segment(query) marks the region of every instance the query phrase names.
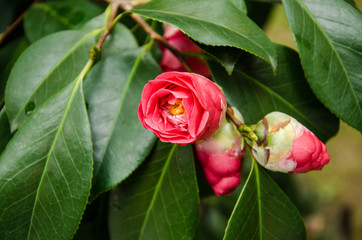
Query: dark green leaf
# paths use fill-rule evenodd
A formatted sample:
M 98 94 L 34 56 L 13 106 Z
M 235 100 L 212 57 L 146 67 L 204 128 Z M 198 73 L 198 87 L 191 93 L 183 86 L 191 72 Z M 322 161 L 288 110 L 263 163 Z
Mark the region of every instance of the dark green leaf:
M 88 34 L 74 30 L 69 30 L 50 35 L 38 41 L 30 46 L 19 58 L 12 69 L 7 85 L 5 95 L 6 109 L 9 119 L 12 131 L 16 130 L 26 119 L 30 113 L 46 100 L 75 79 L 89 58 L 89 51 L 95 42 L 95 37 L 100 31 L 93 31 Z
M 0 50 L 0 107 L 4 102 L 4 98 L 6 82 L 7 82 L 11 69 L 16 61 L 20 55 L 28 46 L 26 39 L 22 37 L 14 40 L 2 48 Z
M 83 0 L 59 0 L 50 2 L 37 4 L 28 11 L 27 12 L 24 19 L 24 25 L 25 33 L 29 41 L 32 42 L 45 36 L 58 31 L 70 29 L 76 29 L 78 28 L 87 21 L 96 16 L 102 13 L 102 9 L 89 1 Z
M 276 55 L 272 44 L 263 31 L 236 6 L 234 4 L 235 1 L 227 0 L 222 1 L 218 0 L 200 1 L 186 0 L 182 1 L 176 0 L 153 0 L 153 1 L 135 8 L 132 11 L 140 14 L 175 26 L 180 29 L 197 42 L 208 45 L 217 46 L 226 46 L 235 47 L 250 52 L 267 61 L 276 69 Z
M 94 149 L 94 172 L 92 192 L 95 196 L 104 191 L 109 189 L 124 180 L 147 156 L 151 150 L 156 138 L 152 132 L 144 128 L 139 121 L 137 111 L 144 85 L 150 80 L 155 78 L 161 71 L 158 65 L 152 58 L 149 53 L 145 55 L 145 51 L 133 50 L 106 58 L 94 67 L 86 78 L 85 87 L 85 92 L 89 115 L 92 128 L 92 134 Z
M 296 208 L 284 193 L 266 172 L 263 168 L 259 167 L 255 161 L 252 170 L 236 205 L 225 232 L 224 240 L 229 240 L 248 239 L 252 240 L 257 239 L 266 239 L 291 240 L 306 239 L 306 233 L 303 220 Z
M 90 131 L 82 89 L 82 80 L 79 76 L 75 81 L 36 110 L 14 136 L 7 146 L 0 159 L 0 238 L 5 240 L 22 239 L 70 239 L 74 233 L 79 223 L 87 201 L 91 186 L 92 170 L 92 149 Z
M 278 55 L 278 67 L 275 77 L 269 65 L 268 65 L 254 57 L 244 59 L 243 66 L 245 71 L 248 71 L 248 75 L 238 69 L 234 71 L 233 75 L 228 76 L 219 65 L 210 64 L 215 81 L 222 86 L 228 102 L 233 106 L 240 110 L 247 124 L 255 123 L 272 111 L 279 111 L 291 115 L 316 134 L 321 140 L 325 141 L 334 135 L 338 132 L 339 120 L 323 106 L 313 94 L 304 77 L 303 73 L 297 53 L 290 49 L 279 45 L 274 45 Z
M 112 190 L 109 209 L 109 226 L 111 239 L 125 239 L 129 240 L 136 239 L 192 239 L 194 234 L 197 222 L 199 209 L 198 208 L 199 203 L 197 186 L 191 145 L 183 146 L 158 142 L 154 151 L 144 164 L 127 180 L 118 187 Z
M 287 18 L 297 44 L 307 79 L 313 90 L 321 101 L 334 113 L 343 120 L 360 131 L 362 131 L 362 70 L 361 66 L 362 58 L 362 17 L 361 13 L 343 0 L 315 0 L 311 1 L 291 0 L 284 0 L 283 2 Z
M 10 125 L 9 124 L 7 116 L 5 111 L 5 107 L 3 107 L 0 112 L 0 155 L 2 153 L 11 137 Z

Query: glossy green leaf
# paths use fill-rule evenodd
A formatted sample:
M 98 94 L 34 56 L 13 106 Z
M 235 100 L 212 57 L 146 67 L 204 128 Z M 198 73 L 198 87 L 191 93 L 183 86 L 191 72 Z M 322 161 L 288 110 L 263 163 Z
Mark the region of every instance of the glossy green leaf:
M 7 85 L 5 93 L 6 110 L 8 115 L 12 131 L 16 130 L 27 118 L 29 114 L 51 96 L 55 94 L 75 79 L 89 58 L 89 51 L 95 42 L 95 37 L 100 31 L 93 31 L 87 34 L 74 30 L 69 30 L 50 35 L 38 41 L 30 46 L 19 58 L 12 69 Z
M 313 90 L 321 101 L 334 113 L 343 120 L 360 131 L 362 131 L 362 70 L 361 66 L 362 58 L 362 17 L 361 13 L 343 0 L 315 0 L 311 1 L 291 0 L 284 0 L 283 2 L 287 18 L 297 44 L 305 74 L 308 81 Z
M 267 173 L 255 162 L 246 183 L 232 214 L 225 232 L 224 240 L 265 239 L 292 240 L 302 240 L 306 239 L 306 233 L 303 221 L 298 211 L 289 199 Z
M 136 168 L 147 156 L 151 150 L 156 140 L 155 135 L 150 131 L 145 129 L 139 121 L 137 111 L 144 85 L 150 80 L 155 78 L 161 71 L 158 65 L 152 58 L 148 52 L 146 55 L 145 51 L 133 50 L 109 57 L 102 61 L 93 68 L 88 75 L 85 82 L 85 93 L 91 125 L 94 150 L 94 172 L 92 192 L 95 196 L 104 191 L 109 189 L 119 183 L 132 173 Z
M 24 37 L 22 37 L 14 40 L 0 49 L 0 107 L 4 102 L 5 88 L 11 69 L 20 55 L 28 46 L 29 45 Z
M 250 52 L 267 61 L 275 68 L 277 63 L 275 51 L 272 44 L 262 30 L 240 10 L 238 6 L 234 5 L 235 1 L 227 0 L 222 1 L 216 0 L 200 1 L 186 0 L 182 1 L 174 0 L 154 0 L 146 4 L 136 7 L 132 11 L 150 18 L 158 20 L 175 26 L 180 29 L 193 39 L 198 42 L 208 45 L 217 46 L 226 46 L 235 47 Z
M 159 142 L 150 157 L 141 167 L 137 169 L 133 175 L 118 187 L 112 190 L 110 198 L 109 211 L 109 226 L 111 239 L 119 240 L 124 239 L 130 240 L 137 239 L 192 239 L 194 234 L 198 218 L 199 206 L 198 192 L 195 174 L 194 163 L 191 145 L 181 146 L 175 144 L 163 143 Z
M 92 150 L 90 130 L 82 89 L 82 80 L 79 76 L 75 81 L 36 110 L 25 123 L 16 133 L 1 156 L 0 161 L 0 238 L 5 240 L 22 239 L 70 239 L 74 233 L 79 223 L 87 201 L 91 186 L 92 170 Z
M 45 3 L 40 3 L 35 5 L 29 10 L 27 12 L 24 19 L 24 28 L 26 36 L 30 42 L 32 42 L 45 36 L 58 31 L 72 29 L 78 29 L 83 24 L 92 18 L 102 13 L 102 9 L 89 1 L 83 0 L 58 0 Z
M 3 107 L 0 111 L 0 155 L 1 155 L 12 135 L 11 134 L 10 127 L 7 116 L 5 111 L 5 107 Z
M 245 59 L 242 66 L 249 75 L 240 70 L 241 66 L 234 70 L 233 75 L 228 76 L 219 65 L 210 64 L 212 73 L 216 82 L 222 86 L 228 102 L 242 113 L 245 121 L 249 124 L 253 124 L 260 120 L 267 114 L 273 111 L 279 111 L 291 115 L 316 134 L 321 140 L 325 141 L 336 134 L 338 130 L 339 122 L 337 118 L 327 109 L 316 98 L 305 80 L 298 56 L 296 52 L 286 47 L 279 45 L 274 45 L 278 55 L 278 66 L 276 75 L 273 74 L 272 70 L 268 65 L 254 57 Z

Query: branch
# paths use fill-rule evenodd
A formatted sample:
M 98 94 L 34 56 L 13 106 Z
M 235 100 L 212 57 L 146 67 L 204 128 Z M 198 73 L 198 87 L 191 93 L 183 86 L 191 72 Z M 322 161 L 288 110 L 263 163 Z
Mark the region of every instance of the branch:
M 178 59 L 181 63 L 185 70 L 189 72 L 193 72 L 192 68 L 189 65 L 186 61 L 182 54 L 175 48 L 166 41 L 162 36 L 152 29 L 152 27 L 146 22 L 142 19 L 142 17 L 137 14 L 131 12 L 130 17 L 151 37 L 151 38 L 159 42 L 166 48 L 172 52 Z M 126 11 L 131 10 L 133 6 L 122 3 L 121 2 L 121 7 Z
M 6 39 L 19 25 L 23 20 L 26 12 L 27 11 L 33 6 L 42 0 L 35 0 L 18 18 L 9 26 L 7 28 L 0 36 L 0 47 Z
M 121 5 L 117 2 L 112 2 L 111 9 L 111 13 L 110 18 L 107 24 L 106 30 L 105 30 L 100 38 L 96 44 L 96 45 L 100 50 L 106 38 L 107 37 L 114 26 L 113 21 L 115 20 L 118 10 L 120 6 Z

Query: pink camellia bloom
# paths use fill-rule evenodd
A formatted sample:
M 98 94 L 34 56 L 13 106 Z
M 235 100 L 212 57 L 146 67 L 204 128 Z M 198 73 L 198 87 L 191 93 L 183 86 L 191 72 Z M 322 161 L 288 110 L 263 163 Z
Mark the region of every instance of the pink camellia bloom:
M 138 110 L 139 119 L 143 126 L 150 130 L 164 142 L 169 142 L 184 145 L 196 142 L 207 138 L 214 134 L 221 125 L 224 119 L 227 105 L 223 92 L 216 84 L 201 75 L 184 72 L 166 72 L 161 74 L 146 84 L 143 90 L 140 103 Z
M 202 50 L 197 47 L 185 34 L 175 27 L 166 24 L 163 37 L 168 41 L 168 43 L 181 52 L 202 52 Z M 175 57 L 171 51 L 161 45 L 160 44 L 160 48 L 162 52 L 162 58 L 160 64 L 161 69 L 165 72 L 172 71 L 178 71 L 183 72 L 187 71 L 183 67 L 180 61 Z M 211 75 L 206 63 L 202 60 L 198 58 L 186 58 L 187 63 L 188 63 L 195 73 L 197 73 L 206 77 L 210 77 Z
M 252 152 L 254 157 L 261 165 L 270 170 L 275 171 L 295 173 L 304 173 L 313 170 L 321 170 L 324 165 L 328 163 L 330 159 L 325 146 L 313 133 L 295 119 L 286 114 L 278 112 L 272 112 L 265 116 L 256 126 L 255 134 L 258 136 L 258 141 L 252 144 Z
M 195 146 L 196 154 L 205 177 L 216 195 L 229 195 L 240 183 L 240 177 L 241 173 L 243 156 L 245 155 L 245 149 L 244 144 L 241 144 L 242 139 L 240 134 L 233 123 L 225 119 L 223 124 L 220 128 L 214 135 L 207 139 L 196 143 Z

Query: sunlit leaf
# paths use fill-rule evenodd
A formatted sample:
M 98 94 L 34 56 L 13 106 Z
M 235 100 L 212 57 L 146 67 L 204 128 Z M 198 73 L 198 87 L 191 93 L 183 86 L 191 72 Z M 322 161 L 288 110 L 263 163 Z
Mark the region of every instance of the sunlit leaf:
M 215 46 L 226 46 L 235 47 L 252 53 L 268 62 L 275 68 L 277 64 L 275 51 L 271 42 L 260 28 L 251 20 L 244 13 L 238 6 L 234 5 L 235 1 L 227 0 L 221 1 L 217 0 L 201 1 L 186 0 L 182 1 L 174 0 L 154 0 L 146 4 L 136 7 L 132 11 L 153 19 L 161 21 L 175 26 L 180 29 L 193 39 L 198 42 L 208 45 Z
M 78 78 L 65 89 L 38 108 L 17 132 L 7 146 L 0 159 L 0 238 L 5 240 L 22 239 L 70 239 L 74 233 L 79 223 L 86 204 L 90 190 L 92 174 L 92 149 L 90 131 L 82 89 L 82 79 Z

